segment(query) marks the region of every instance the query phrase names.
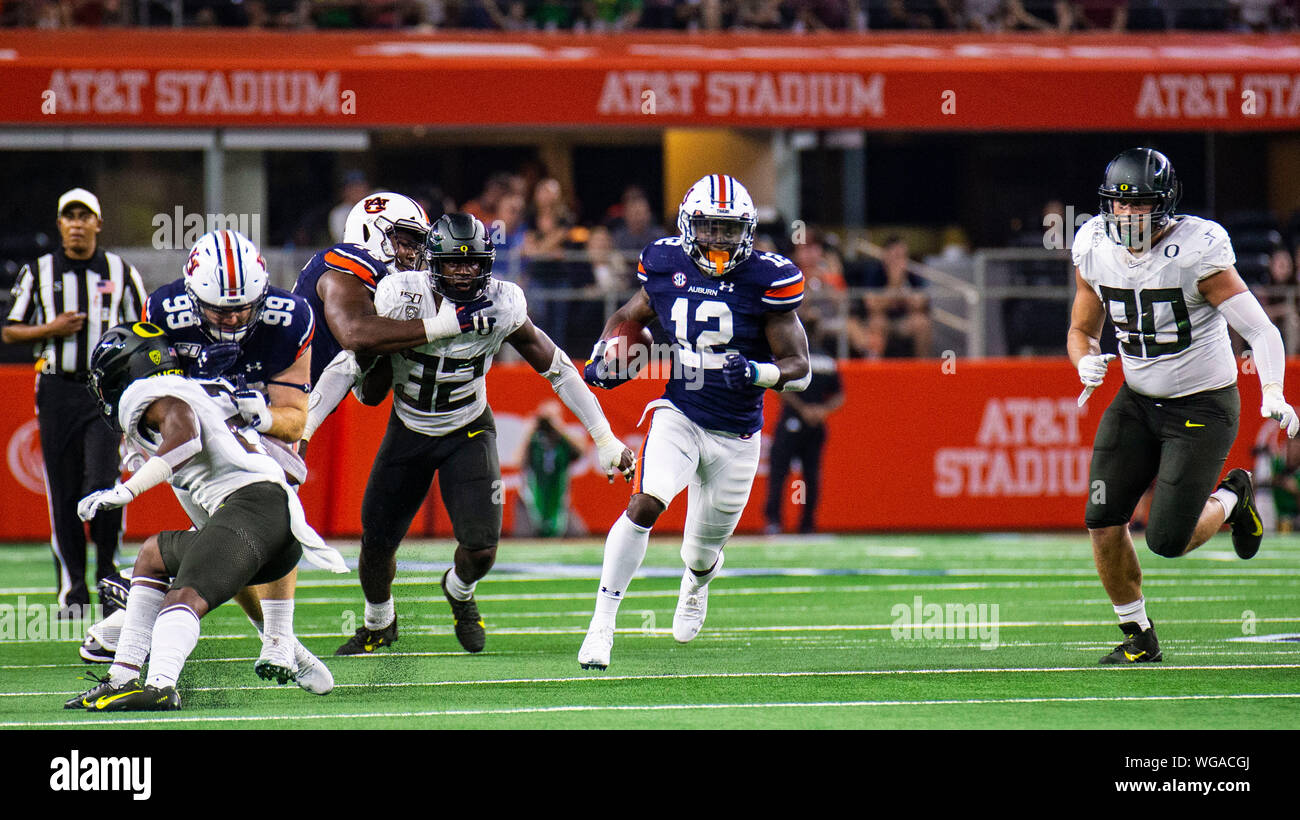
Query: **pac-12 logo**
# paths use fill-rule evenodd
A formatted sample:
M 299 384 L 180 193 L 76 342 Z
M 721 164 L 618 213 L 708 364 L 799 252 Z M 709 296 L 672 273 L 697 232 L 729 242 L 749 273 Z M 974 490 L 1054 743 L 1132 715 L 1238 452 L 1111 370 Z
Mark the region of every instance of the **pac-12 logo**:
M 366 213 L 375 214 L 382 212 L 386 207 L 388 200 L 387 198 L 376 196 L 365 200 L 363 207 Z
M 687 280 L 685 273 L 678 271 L 673 276 L 673 284 L 679 288 L 685 287 Z

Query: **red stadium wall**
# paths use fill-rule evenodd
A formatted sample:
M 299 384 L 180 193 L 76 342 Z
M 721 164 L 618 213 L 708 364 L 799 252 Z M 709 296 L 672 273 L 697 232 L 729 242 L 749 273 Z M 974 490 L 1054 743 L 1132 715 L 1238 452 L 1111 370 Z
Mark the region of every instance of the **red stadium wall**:
M 1076 406 L 1079 381 L 1065 360 L 850 362 L 841 365 L 847 403 L 830 419 L 819 524 L 824 531 L 1081 529 L 1091 443 L 1101 414 L 1119 386 L 1118 370 L 1082 409 Z M 312 473 L 301 494 L 311 521 L 326 536 L 359 535 L 359 510 L 369 469 L 387 423 L 388 405 L 368 409 L 349 398 L 316 436 L 307 458 Z M 0 540 L 43 540 L 49 537 L 32 396 L 34 373 L 24 366 L 0 366 L 0 440 L 5 446 L 6 468 L 0 471 Z M 497 365 L 488 374 L 488 395 L 496 416 L 506 496 L 506 533 L 512 527 L 521 440 L 535 408 L 554 397 L 549 384 L 523 365 Z M 624 508 L 630 490 L 624 482 L 608 485 L 589 457 L 576 466 L 571 493 L 573 510 L 594 533 L 602 533 Z M 614 431 L 637 450 L 646 428 L 637 426 L 645 403 L 659 396 L 663 383 L 644 379 L 599 395 Z M 188 526 L 170 492 L 158 487 L 131 504 L 127 516 L 128 536 L 138 540 L 158 530 Z M 1260 435 L 1276 434 L 1276 425 L 1258 419 L 1259 387 L 1256 375 L 1244 373 L 1239 383 L 1243 410 L 1239 435 L 1228 465 L 1250 467 L 1250 451 Z M 743 532 L 761 531 L 767 467 L 765 458 L 740 527 Z M 411 534 L 448 536 L 451 530 L 437 499 L 417 516 Z M 685 514 L 683 497 L 664 516 L 659 531 L 680 530 Z M 770 437 L 777 415 L 778 396 L 768 393 L 766 436 Z M 787 488 L 787 521 L 793 521 L 792 492 Z M 1300 366 L 1291 364 L 1291 384 L 1300 378 Z M 586 434 L 568 417 L 575 434 Z

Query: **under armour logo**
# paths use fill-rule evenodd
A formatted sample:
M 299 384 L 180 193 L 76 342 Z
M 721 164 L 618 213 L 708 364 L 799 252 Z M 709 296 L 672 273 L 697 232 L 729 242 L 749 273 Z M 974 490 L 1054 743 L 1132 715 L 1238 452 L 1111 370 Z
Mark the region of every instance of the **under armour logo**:
M 734 292 L 734 283 L 727 282 L 719 283 L 719 291 Z
M 621 597 L 621 591 L 615 591 L 611 592 L 607 587 L 603 586 L 601 588 L 601 592 L 612 595 L 615 597 Z

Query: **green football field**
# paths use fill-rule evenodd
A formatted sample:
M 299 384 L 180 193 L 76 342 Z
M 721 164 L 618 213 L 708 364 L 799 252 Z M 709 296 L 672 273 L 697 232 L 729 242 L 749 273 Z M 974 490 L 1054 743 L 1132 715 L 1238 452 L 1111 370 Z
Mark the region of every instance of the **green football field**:
M 64 699 L 90 686 L 78 676 L 107 668 L 80 663 L 75 640 L 16 639 L 12 619 L 0 644 L 0 727 L 351 728 L 1077 728 L 1300 728 L 1300 537 L 1270 537 L 1255 560 L 1239 561 L 1225 532 L 1190 557 L 1170 562 L 1141 548 L 1148 608 L 1161 640 L 1164 663 L 1115 668 L 1095 664 L 1122 636 L 1093 569 L 1086 535 L 821 536 L 810 538 L 735 538 L 723 576 L 712 584 L 708 622 L 692 644 L 676 645 L 670 630 L 681 567 L 674 538 L 656 538 L 621 610 L 611 667 L 605 672 L 580 670 L 575 657 L 590 616 L 601 553 L 600 542 L 508 541 L 501 546 L 498 567 L 477 589 L 488 632 L 487 651 L 472 657 L 459 650 L 438 582 L 452 549 L 446 542 L 403 546 L 396 591 L 400 641 L 370 657 L 330 657 L 363 615 L 358 578 L 304 570 L 298 592 L 295 624 L 303 642 L 330 665 L 337 683 L 325 697 L 263 682 L 252 673 L 260 645 L 239 609 L 229 603 L 203 620 L 203 635 L 179 682 L 185 709 L 176 713 L 89 714 L 62 709 Z M 52 570 L 47 548 L 35 546 L 0 547 L 0 612 L 14 619 L 17 602 L 49 605 Z M 343 552 L 354 564 L 356 544 Z

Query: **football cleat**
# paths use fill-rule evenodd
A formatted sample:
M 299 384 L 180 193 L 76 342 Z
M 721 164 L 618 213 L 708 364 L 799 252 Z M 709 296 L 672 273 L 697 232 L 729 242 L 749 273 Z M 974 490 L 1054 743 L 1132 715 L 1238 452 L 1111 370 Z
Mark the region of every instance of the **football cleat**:
M 274 680 L 280 685 L 296 680 L 298 669 L 295 656 L 295 648 L 286 642 L 272 636 L 264 636 L 262 652 L 255 664 L 254 670 L 258 677 L 265 680 Z
M 332 674 L 326 665 L 299 642 L 295 644 L 295 659 L 298 671 L 295 680 L 299 687 L 313 694 L 320 695 L 325 695 L 332 691 L 335 683 Z
M 1136 622 L 1120 623 L 1120 627 L 1126 636 L 1124 642 L 1107 655 L 1100 659 L 1099 664 L 1116 664 L 1158 662 L 1163 660 L 1154 628 L 1154 622 L 1147 630 L 1141 630 Z
M 698 635 L 706 618 L 708 605 L 708 584 L 698 585 L 698 578 L 688 567 L 683 575 L 679 591 L 679 597 L 673 620 L 673 638 L 679 643 L 688 643 Z M 717 561 L 711 571 L 712 575 L 710 582 L 715 578 L 722 567 L 726 552 L 719 552 Z
M 601 625 L 594 622 L 589 627 L 579 652 L 578 658 L 581 669 L 606 669 L 610 662 L 614 637 L 614 628 L 613 624 Z
M 181 709 L 181 701 L 174 686 L 157 687 L 149 685 L 140 686 L 140 682 L 137 680 L 97 698 L 90 711 L 173 711 Z
M 381 630 L 372 630 L 364 626 L 358 628 L 355 634 L 334 652 L 335 656 L 366 654 L 372 653 L 375 649 L 395 643 L 398 639 L 397 620 L 395 616 L 393 622 Z
M 1237 555 L 1243 559 L 1249 559 L 1257 553 L 1262 542 L 1263 526 L 1254 502 L 1253 478 L 1250 472 L 1237 467 L 1229 472 L 1219 486 L 1235 493 L 1239 498 L 1231 515 L 1225 521 L 1230 525 L 1232 542 Z
M 91 674 L 82 677 L 86 680 L 94 681 L 96 685 L 90 689 L 66 701 L 64 707 L 66 709 L 91 709 L 98 698 L 102 695 L 109 693 L 113 688 L 108 675 L 101 677 Z M 138 684 L 138 681 L 133 681 L 132 684 Z
M 85 663 L 112 663 L 115 657 L 115 648 L 108 648 L 92 632 L 88 633 L 79 649 L 79 654 Z
M 471 653 L 478 653 L 484 649 L 486 636 L 484 624 L 473 596 L 464 601 L 453 598 L 447 589 L 446 582 L 451 569 L 447 569 L 441 580 L 442 590 L 452 610 L 456 637 L 464 649 Z

